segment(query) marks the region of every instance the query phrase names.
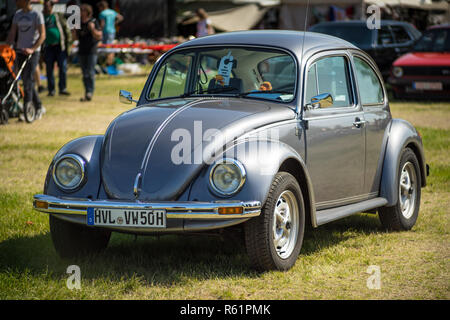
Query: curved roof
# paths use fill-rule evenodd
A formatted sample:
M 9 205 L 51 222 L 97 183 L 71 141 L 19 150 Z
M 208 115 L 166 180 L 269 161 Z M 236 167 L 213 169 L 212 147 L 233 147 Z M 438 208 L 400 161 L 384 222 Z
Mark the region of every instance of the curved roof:
M 177 49 L 185 47 L 208 45 L 255 45 L 273 47 L 278 47 L 286 49 L 298 54 L 301 52 L 304 38 L 304 52 L 313 51 L 317 51 L 329 49 L 359 49 L 351 43 L 339 38 L 319 33 L 298 31 L 274 30 L 254 30 L 252 31 L 240 31 L 216 34 L 191 40 L 176 47 Z

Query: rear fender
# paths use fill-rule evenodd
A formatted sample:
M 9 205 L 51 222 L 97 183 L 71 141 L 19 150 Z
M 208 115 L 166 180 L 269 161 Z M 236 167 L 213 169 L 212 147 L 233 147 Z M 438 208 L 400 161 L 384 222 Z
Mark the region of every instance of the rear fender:
M 380 196 L 388 200 L 388 204 L 385 206 L 393 206 L 397 204 L 398 198 L 398 189 L 397 191 L 400 160 L 403 150 L 408 147 L 413 150 L 419 162 L 422 185 L 423 188 L 426 184 L 426 166 L 422 140 L 416 129 L 407 121 L 399 119 L 393 119 L 391 125 L 383 164 L 383 168 L 380 189 Z

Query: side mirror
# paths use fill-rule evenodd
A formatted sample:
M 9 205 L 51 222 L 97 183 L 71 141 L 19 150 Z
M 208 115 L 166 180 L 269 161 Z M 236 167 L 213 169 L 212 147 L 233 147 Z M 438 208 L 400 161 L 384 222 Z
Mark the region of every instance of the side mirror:
M 311 110 L 311 109 L 326 108 L 331 107 L 333 104 L 333 99 L 331 94 L 329 93 L 325 93 L 318 95 L 311 98 L 311 102 L 307 106 L 307 108 Z
M 128 104 L 132 104 L 130 103 L 135 102 L 137 103 L 139 101 L 133 100 L 132 95 L 131 93 L 125 90 L 120 90 L 119 93 L 119 100 L 121 103 Z

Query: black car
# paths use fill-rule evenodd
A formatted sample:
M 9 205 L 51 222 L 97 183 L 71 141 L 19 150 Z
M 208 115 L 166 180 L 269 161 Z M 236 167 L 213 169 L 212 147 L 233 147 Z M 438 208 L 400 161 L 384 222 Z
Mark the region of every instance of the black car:
M 409 52 L 416 41 L 420 38 L 421 34 L 413 25 L 409 23 L 396 21 L 382 20 L 380 24 L 381 29 L 369 29 L 365 20 L 359 20 L 357 21 L 350 21 L 328 22 L 320 23 L 313 26 L 308 30 L 314 32 L 323 33 L 341 38 L 350 42 L 368 53 L 375 61 L 384 76 L 388 76 L 391 65 L 393 61 L 403 54 Z

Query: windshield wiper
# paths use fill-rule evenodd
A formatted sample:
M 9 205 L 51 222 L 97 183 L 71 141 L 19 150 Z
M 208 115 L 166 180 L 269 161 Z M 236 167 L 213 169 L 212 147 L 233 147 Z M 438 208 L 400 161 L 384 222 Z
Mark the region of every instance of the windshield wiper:
M 179 97 L 183 98 L 191 96 L 195 94 L 210 94 L 226 92 L 237 90 L 237 89 L 233 87 L 228 86 L 226 87 L 219 87 L 210 89 L 206 89 L 206 90 L 201 88 L 185 93 L 179 96 Z
M 255 90 L 257 91 L 252 91 L 241 93 L 237 96 L 242 97 L 243 97 L 247 96 L 251 94 L 262 94 L 260 93 L 267 94 L 278 94 L 276 93 L 283 94 L 292 94 L 294 93 L 290 91 L 276 90 Z

